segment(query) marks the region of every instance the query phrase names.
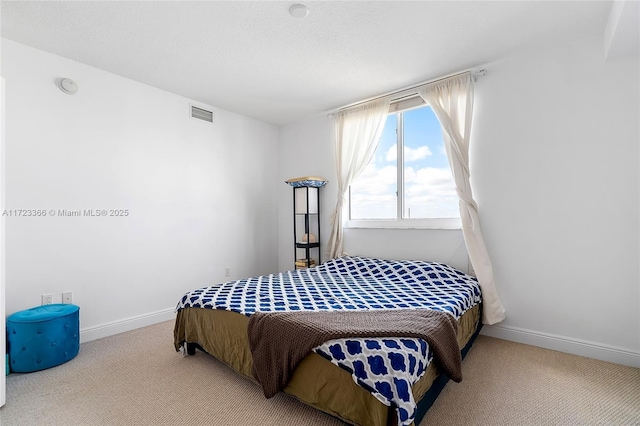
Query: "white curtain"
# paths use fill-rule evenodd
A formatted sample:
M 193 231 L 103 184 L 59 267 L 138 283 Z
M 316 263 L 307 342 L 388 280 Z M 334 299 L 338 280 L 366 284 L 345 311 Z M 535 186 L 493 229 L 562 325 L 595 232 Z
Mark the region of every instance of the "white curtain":
M 459 199 L 460 213 L 464 238 L 471 263 L 475 271 L 483 295 L 483 324 L 495 324 L 505 319 L 505 310 L 498 296 L 495 286 L 492 264 L 488 254 L 480 228 L 477 205 L 474 201 L 470 184 L 469 161 L 469 145 L 473 106 L 473 88 L 470 72 L 428 84 L 418 89 L 418 93 L 433 110 L 442 127 L 446 151 L 456 186 Z
M 389 111 L 390 99 L 384 98 L 379 100 L 370 102 L 364 105 L 338 112 L 335 119 L 336 145 L 336 166 L 338 182 L 338 191 L 336 207 L 331 217 L 331 231 L 328 242 L 327 252 L 328 258 L 340 257 L 343 253 L 343 222 L 342 213 L 347 201 L 347 192 L 350 185 L 364 170 L 370 161 L 376 150 Z

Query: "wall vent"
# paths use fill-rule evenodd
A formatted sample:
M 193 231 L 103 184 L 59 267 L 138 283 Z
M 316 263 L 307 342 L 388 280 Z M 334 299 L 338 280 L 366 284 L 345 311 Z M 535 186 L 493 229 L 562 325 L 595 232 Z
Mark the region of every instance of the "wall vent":
M 196 119 L 197 119 L 213 123 L 213 112 L 197 107 L 193 105 L 190 105 L 190 114 L 191 118 Z

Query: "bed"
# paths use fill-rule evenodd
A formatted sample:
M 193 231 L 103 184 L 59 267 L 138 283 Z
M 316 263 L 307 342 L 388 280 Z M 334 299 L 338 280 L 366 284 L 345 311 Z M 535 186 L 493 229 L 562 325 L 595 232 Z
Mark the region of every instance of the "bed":
M 254 336 L 250 343 L 252 317 L 309 312 L 382 311 L 397 315 L 434 311 L 444 317 L 455 318 L 456 328 L 454 336 L 456 347 L 464 357 L 481 328 L 481 293 L 476 279 L 447 265 L 435 262 L 386 260 L 352 256 L 344 256 L 314 267 L 213 285 L 186 293 L 178 302 L 173 342 L 177 351 L 183 349 L 192 354 L 198 348 L 222 361 L 239 373 L 257 382 Z M 426 338 L 389 335 L 377 337 L 358 337 L 331 339 L 318 345 L 296 365 L 287 381 L 280 390 L 310 405 L 350 424 L 380 426 L 418 424 L 449 378 L 442 371 L 443 364 L 435 358 Z

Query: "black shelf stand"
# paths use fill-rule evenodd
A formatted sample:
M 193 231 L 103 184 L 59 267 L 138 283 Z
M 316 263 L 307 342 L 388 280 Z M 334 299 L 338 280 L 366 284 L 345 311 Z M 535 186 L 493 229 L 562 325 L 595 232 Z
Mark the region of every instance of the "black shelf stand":
M 320 188 L 316 186 L 295 186 L 293 190 L 294 241 L 294 259 L 295 269 L 299 269 L 315 266 L 321 264 L 320 235 Z M 303 253 L 304 258 L 299 257 Z

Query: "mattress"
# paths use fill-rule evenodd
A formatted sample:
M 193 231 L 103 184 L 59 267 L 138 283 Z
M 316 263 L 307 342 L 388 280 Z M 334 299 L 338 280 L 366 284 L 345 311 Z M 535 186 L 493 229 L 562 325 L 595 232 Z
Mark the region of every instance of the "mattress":
M 443 264 L 417 261 L 394 261 L 355 257 L 345 257 L 329 261 L 318 267 L 240 280 L 195 290 L 184 295 L 178 305 L 175 335 L 176 350 L 183 342 L 194 343 L 251 379 L 252 362 L 247 339 L 248 317 L 255 311 L 268 312 L 306 310 L 315 311 L 397 309 L 430 309 L 448 313 L 460 321 L 459 342 L 462 348 L 479 323 L 480 290 L 474 278 Z M 423 393 L 419 382 L 430 382 L 436 371 L 427 344 L 421 339 L 385 339 L 378 343 L 369 341 L 356 342 L 357 346 L 367 345 L 369 356 L 385 362 L 389 370 L 378 376 L 379 372 L 369 369 L 369 376 L 354 373 L 354 366 L 369 368 L 364 354 L 350 354 L 348 350 L 353 341 L 333 340 L 319 346 L 299 366 L 285 391 L 314 406 L 353 424 L 385 425 L 390 421 L 388 406 L 395 407 L 399 424 L 409 425 L 415 416 L 416 402 Z M 317 370 L 322 368 L 324 380 L 307 380 L 304 373 L 306 364 L 311 364 L 309 378 L 317 379 Z M 386 360 L 403 356 L 402 370 Z M 335 381 L 345 374 L 350 379 L 349 386 Z M 324 368 L 324 364 L 331 367 L 332 363 L 341 368 Z M 380 402 L 376 405 L 370 401 L 372 396 Z M 353 415 L 348 412 L 354 409 L 359 413 Z M 333 401 L 323 401 L 326 395 Z

